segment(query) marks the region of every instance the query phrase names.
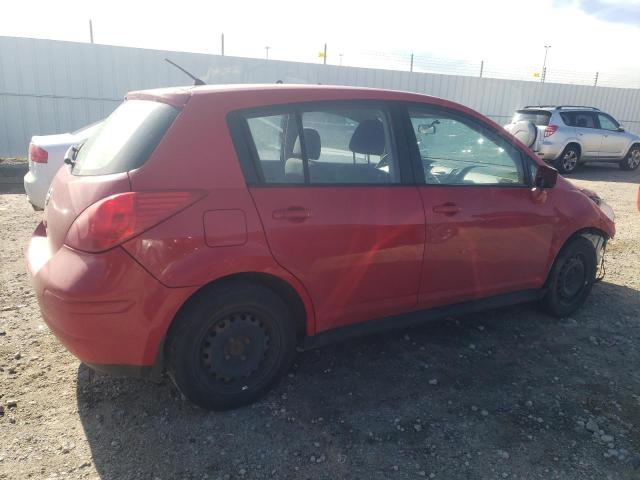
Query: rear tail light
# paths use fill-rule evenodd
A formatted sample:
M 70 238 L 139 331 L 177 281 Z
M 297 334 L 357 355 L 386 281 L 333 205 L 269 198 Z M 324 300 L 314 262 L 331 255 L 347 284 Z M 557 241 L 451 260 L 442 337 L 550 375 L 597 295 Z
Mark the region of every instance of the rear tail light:
M 48 159 L 48 152 L 42 148 L 30 142 L 28 152 L 29 158 L 32 162 L 39 163 L 47 163 Z
M 556 125 L 548 125 L 545 129 L 544 134 L 544 138 L 549 137 L 555 133 L 558 129 L 558 126 Z
M 113 195 L 103 199 L 90 206 L 78 216 L 69 229 L 65 241 L 66 245 L 79 250 L 89 252 L 101 252 L 117 246 L 165 220 L 174 214 L 192 204 L 201 197 L 200 192 L 180 191 L 168 192 L 130 192 Z

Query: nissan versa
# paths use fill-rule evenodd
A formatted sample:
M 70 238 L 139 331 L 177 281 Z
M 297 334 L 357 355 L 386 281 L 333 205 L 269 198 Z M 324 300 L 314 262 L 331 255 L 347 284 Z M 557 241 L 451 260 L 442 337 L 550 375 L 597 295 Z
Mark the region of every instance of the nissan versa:
M 297 348 L 311 348 L 352 335 L 411 325 L 436 317 L 536 300 L 552 315 L 567 316 L 583 304 L 594 283 L 606 243 L 615 234 L 613 211 L 593 192 L 577 189 L 497 124 L 461 105 L 418 94 L 346 87 L 273 85 L 269 86 L 206 86 L 132 92 L 56 175 L 49 193 L 42 223 L 36 228 L 27 251 L 28 267 L 45 322 L 72 353 L 94 369 L 119 374 L 156 376 L 165 369 L 186 397 L 206 409 L 226 409 L 256 401 L 289 368 Z

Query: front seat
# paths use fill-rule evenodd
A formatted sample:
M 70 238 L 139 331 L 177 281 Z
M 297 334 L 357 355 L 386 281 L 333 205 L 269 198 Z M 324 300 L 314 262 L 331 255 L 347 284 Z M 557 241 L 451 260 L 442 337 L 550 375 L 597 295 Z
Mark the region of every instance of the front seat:
M 353 154 L 353 161 L 355 165 L 355 153 L 367 155 L 368 161 L 370 155 L 375 155 L 382 156 L 385 150 L 385 135 L 383 123 L 377 119 L 368 119 L 361 122 L 355 130 L 350 140 L 349 147 Z
M 291 158 L 287 159 L 285 166 L 285 181 L 288 183 L 304 183 L 304 167 L 299 136 L 295 142 Z M 303 132 L 307 157 L 310 160 L 318 160 L 321 153 L 321 141 L 320 136 L 317 130 L 309 128 L 304 128 Z

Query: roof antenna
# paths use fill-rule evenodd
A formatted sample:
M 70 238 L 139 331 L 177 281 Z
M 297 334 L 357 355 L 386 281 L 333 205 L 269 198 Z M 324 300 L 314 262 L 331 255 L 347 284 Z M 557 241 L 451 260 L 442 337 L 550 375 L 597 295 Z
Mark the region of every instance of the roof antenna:
M 197 77 L 192 74 L 174 62 L 170 60 L 167 58 L 163 59 L 170 64 L 174 66 L 180 70 L 192 79 L 194 80 L 194 85 L 198 86 L 199 85 L 207 85 L 204 81 Z

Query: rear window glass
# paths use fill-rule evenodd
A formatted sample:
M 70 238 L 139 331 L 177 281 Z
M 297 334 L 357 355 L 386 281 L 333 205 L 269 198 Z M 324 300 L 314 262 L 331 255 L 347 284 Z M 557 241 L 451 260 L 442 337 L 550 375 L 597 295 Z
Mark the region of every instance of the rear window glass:
M 537 125 L 541 126 L 545 126 L 549 125 L 551 115 L 549 112 L 539 111 L 518 111 L 514 116 L 512 122 L 515 123 L 522 121 L 528 121 L 532 122 Z
M 119 107 L 106 119 L 97 132 L 88 139 L 77 154 L 72 172 L 75 175 L 103 175 L 128 171 L 140 167 L 149 157 L 162 138 L 169 127 L 177 116 L 179 110 L 167 104 L 152 101 L 133 100 L 125 102 Z

